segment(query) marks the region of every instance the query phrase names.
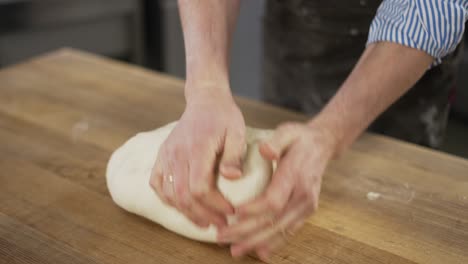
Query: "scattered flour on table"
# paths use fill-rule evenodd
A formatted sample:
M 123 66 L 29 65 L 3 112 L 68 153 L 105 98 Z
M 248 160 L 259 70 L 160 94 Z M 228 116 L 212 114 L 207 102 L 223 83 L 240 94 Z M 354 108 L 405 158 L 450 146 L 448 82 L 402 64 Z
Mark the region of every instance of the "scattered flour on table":
M 89 122 L 86 120 L 81 120 L 73 125 L 71 133 L 72 139 L 75 142 L 84 134 L 89 130 Z
M 367 195 L 367 199 L 371 201 L 372 201 L 376 200 L 380 198 L 381 194 L 376 192 L 368 192 Z

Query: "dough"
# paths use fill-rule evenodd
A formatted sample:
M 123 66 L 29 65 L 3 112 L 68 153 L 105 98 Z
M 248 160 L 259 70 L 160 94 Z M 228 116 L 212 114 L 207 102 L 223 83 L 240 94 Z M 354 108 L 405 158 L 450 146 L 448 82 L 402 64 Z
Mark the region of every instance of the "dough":
M 113 153 L 108 164 L 106 178 L 109 191 L 115 203 L 126 210 L 151 220 L 176 233 L 192 239 L 208 242 L 216 242 L 216 227 L 212 226 L 204 229 L 198 227 L 176 209 L 163 203 L 149 185 L 152 168 L 155 162 L 159 148 L 175 126 L 175 122 L 155 130 L 138 134 L 130 139 L 122 146 Z M 252 199 L 261 193 L 269 182 L 273 170 L 272 163 L 263 159 L 258 150 L 257 142 L 270 136 L 271 130 L 247 128 L 246 134 L 247 148 L 243 166 L 243 177 L 238 180 L 231 181 L 219 176 L 217 184 L 222 194 L 235 206 Z M 231 218 L 229 222 L 236 221 Z

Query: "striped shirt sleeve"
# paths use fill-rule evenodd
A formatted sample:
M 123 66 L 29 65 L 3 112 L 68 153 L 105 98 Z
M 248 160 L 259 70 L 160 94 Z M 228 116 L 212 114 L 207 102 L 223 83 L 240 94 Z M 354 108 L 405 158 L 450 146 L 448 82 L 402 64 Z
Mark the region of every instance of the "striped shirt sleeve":
M 462 39 L 466 20 L 468 19 L 468 0 L 384 0 L 380 6 L 370 28 L 367 44 L 378 42 L 393 42 L 427 52 L 430 55 L 435 58 L 435 64 L 440 63 L 441 59 L 455 50 L 455 49 Z

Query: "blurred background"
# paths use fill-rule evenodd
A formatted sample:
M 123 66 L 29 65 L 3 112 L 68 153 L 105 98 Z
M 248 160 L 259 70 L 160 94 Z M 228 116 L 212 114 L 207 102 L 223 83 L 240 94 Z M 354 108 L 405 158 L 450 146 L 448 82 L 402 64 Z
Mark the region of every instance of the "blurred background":
M 183 41 L 176 0 L 0 0 L 0 68 L 13 64 L 37 55 L 66 46 L 88 51 L 160 71 L 183 78 L 185 73 L 184 50 Z M 266 0 L 243 1 L 238 23 L 233 42 L 231 60 L 231 83 L 235 94 L 255 99 L 261 100 L 260 88 L 262 65 L 262 23 L 263 7 Z M 464 61 L 460 70 L 455 104 L 450 115 L 446 141 L 442 150 L 468 158 L 468 42 L 465 47 Z

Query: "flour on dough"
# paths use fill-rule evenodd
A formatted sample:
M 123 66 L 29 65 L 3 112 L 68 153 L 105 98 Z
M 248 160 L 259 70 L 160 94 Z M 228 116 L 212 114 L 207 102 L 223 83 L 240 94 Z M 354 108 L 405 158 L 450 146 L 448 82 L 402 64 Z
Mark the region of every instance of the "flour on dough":
M 204 229 L 198 227 L 177 210 L 163 203 L 149 185 L 152 168 L 155 162 L 159 148 L 175 126 L 176 121 L 156 130 L 140 133 L 130 139 L 122 146 L 113 153 L 108 164 L 106 178 L 109 191 L 115 203 L 126 210 L 151 220 L 176 233 L 192 239 L 208 242 L 216 242 L 216 227 L 212 226 Z M 222 194 L 235 206 L 252 199 L 260 194 L 269 182 L 272 172 L 272 164 L 262 158 L 258 150 L 258 141 L 267 138 L 272 134 L 270 130 L 247 128 L 247 150 L 243 166 L 244 176 L 240 179 L 233 182 L 222 177 L 218 177 L 217 184 Z

